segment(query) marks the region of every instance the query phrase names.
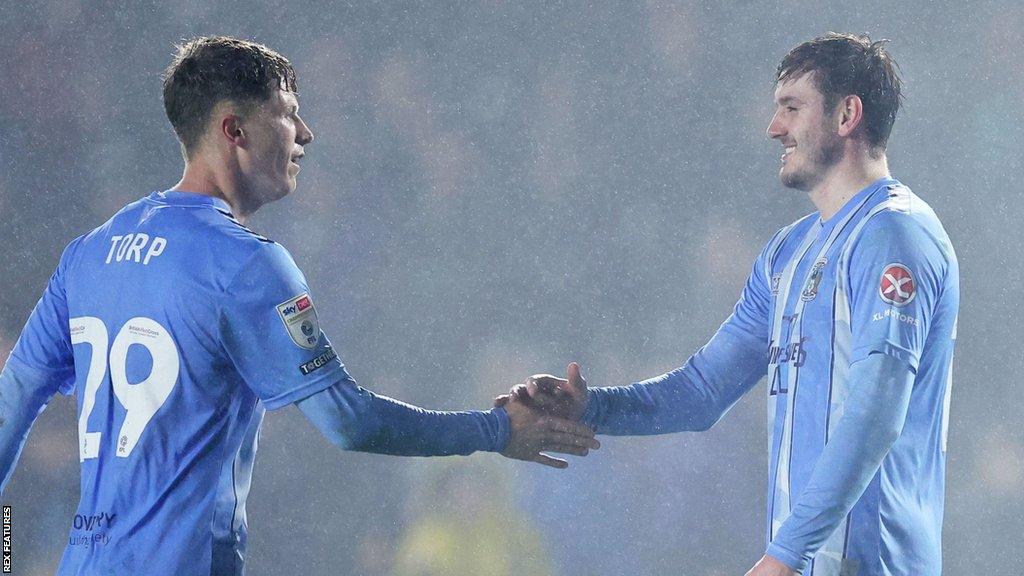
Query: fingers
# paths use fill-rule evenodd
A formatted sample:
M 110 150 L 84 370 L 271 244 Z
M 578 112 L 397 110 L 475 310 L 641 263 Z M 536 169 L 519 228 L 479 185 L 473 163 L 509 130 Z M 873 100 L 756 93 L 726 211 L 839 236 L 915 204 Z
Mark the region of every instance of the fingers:
M 549 444 L 542 449 L 546 452 L 552 452 L 577 456 L 584 457 L 588 455 L 590 450 L 586 447 L 581 446 L 574 444 Z
M 548 394 L 556 394 L 561 386 L 564 386 L 568 381 L 548 374 L 538 374 L 530 377 L 526 379 L 526 385 L 531 396 L 535 396 L 539 393 Z
M 571 362 L 567 368 L 567 380 L 565 384 L 566 390 L 575 395 L 585 392 L 587 388 L 586 381 L 582 376 L 579 364 L 575 362 Z
M 587 426 L 580 423 L 558 418 L 550 418 L 547 424 L 549 430 L 566 433 L 576 436 L 587 438 L 592 438 L 596 435 L 593 430 Z
M 521 384 L 515 386 L 510 390 L 509 395 L 511 399 L 522 402 L 527 402 L 530 400 L 530 396 L 528 392 L 525 384 Z
M 539 441 L 542 446 L 542 450 L 546 450 L 548 446 L 555 445 L 561 445 L 582 447 L 595 450 L 600 449 L 600 443 L 597 439 L 592 437 L 580 436 L 562 432 L 552 431 L 543 432 L 543 435 Z
M 511 401 L 511 398 L 509 394 L 505 394 L 494 398 L 493 403 L 493 407 L 503 407 Z
M 562 459 L 554 458 L 544 454 L 537 454 L 533 459 L 534 462 L 559 469 L 564 469 L 568 467 L 568 462 Z

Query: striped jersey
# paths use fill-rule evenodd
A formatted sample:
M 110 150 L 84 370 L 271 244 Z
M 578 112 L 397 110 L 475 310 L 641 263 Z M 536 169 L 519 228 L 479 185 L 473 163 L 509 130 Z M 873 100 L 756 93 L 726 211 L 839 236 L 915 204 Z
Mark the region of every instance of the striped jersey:
M 769 477 L 766 532 L 770 551 L 788 551 L 790 562 L 799 563 L 818 544 L 820 530 L 830 534 L 811 557 L 803 576 L 931 576 L 940 574 L 946 436 L 959 291 L 958 264 L 949 239 L 931 208 L 897 181 L 885 177 L 862 189 L 826 222 L 814 213 L 777 232 L 759 256 L 733 312 L 708 342 L 676 370 L 631 385 L 590 389 L 583 421 L 602 434 L 625 435 L 707 430 L 744 395 L 767 376 Z M 861 382 L 861 397 L 850 375 L 859 377 L 857 367 L 878 365 L 872 354 L 886 355 L 881 365 L 904 372 L 892 381 L 914 379 L 901 430 L 875 473 L 875 462 L 858 462 L 852 453 L 846 463 L 873 476 L 865 490 L 835 469 L 816 470 L 832 434 L 836 451 L 875 442 L 870 415 L 871 403 L 906 391 L 878 391 L 891 380 L 869 371 L 879 381 Z M 839 494 L 804 493 L 814 471 L 818 489 L 839 490 Z M 844 421 L 843 434 L 835 434 L 847 408 L 859 416 Z M 843 517 L 847 504 L 834 501 L 849 489 L 850 512 Z M 803 507 L 799 518 L 793 512 L 795 504 Z
M 847 379 L 850 365 L 874 353 L 887 354 L 904 362 L 916 374 L 903 430 L 859 501 L 819 551 L 804 576 L 897 574 L 938 575 L 941 569 L 940 537 L 943 513 L 946 440 L 951 384 L 951 371 L 959 301 L 958 263 L 948 237 L 931 207 L 898 182 L 889 178 L 877 181 L 851 198 L 837 214 L 823 222 L 815 212 L 778 232 L 760 255 L 739 306 L 756 305 L 743 315 L 765 321 L 747 323 L 768 340 L 768 418 L 770 463 L 767 538 L 770 543 L 791 511 L 843 412 L 845 402 L 858 392 Z

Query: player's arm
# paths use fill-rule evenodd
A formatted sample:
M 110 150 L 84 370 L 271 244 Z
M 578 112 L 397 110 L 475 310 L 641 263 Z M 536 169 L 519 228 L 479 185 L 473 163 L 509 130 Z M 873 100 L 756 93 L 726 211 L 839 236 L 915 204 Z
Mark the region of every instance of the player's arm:
M 782 561 L 795 570 L 803 570 L 826 540 L 839 526 L 871 481 L 889 450 L 899 437 L 905 421 L 921 352 L 926 338 L 932 310 L 941 294 L 947 269 L 941 247 L 924 233 L 906 214 L 882 213 L 870 220 L 851 253 L 849 271 L 851 297 L 852 351 L 849 379 L 849 396 L 844 405 L 844 412 L 813 470 L 806 487 L 796 500 L 790 517 L 784 522 L 767 551 L 767 555 Z M 913 299 L 900 306 L 883 301 L 880 294 L 889 285 L 883 276 L 894 263 L 906 267 L 915 283 Z
M 525 386 L 514 388 L 510 397 L 526 398 L 551 413 L 582 421 L 599 433 L 613 435 L 642 435 L 705 430 L 714 425 L 766 372 L 765 354 L 768 338 L 768 315 L 771 297 L 765 262 L 769 251 L 767 247 L 756 262 L 732 314 L 705 345 L 689 358 L 683 366 L 662 375 L 627 386 L 587 389 L 576 367 L 571 364 L 567 380 L 545 375 L 531 377 Z M 496 400 L 499 405 L 510 398 L 506 396 Z
M 564 463 L 539 454 L 542 449 L 581 455 L 597 445 L 592 432 L 579 424 L 538 417 L 518 406 L 488 411 L 446 412 L 429 411 L 375 394 L 355 384 L 322 331 L 304 278 L 286 251 L 277 244 L 264 243 L 257 247 L 229 282 L 220 300 L 219 338 L 240 375 L 270 411 L 296 402 L 307 417 L 334 443 L 346 449 L 401 455 L 434 455 L 467 454 L 480 450 L 499 451 L 508 456 L 564 467 Z
M 545 417 L 519 404 L 483 411 L 444 412 L 427 410 L 370 392 L 349 379 L 341 382 L 296 403 L 303 412 L 331 442 L 343 449 L 403 456 L 424 456 L 467 455 L 476 451 L 501 452 L 511 457 L 529 460 L 556 467 L 565 467 L 564 461 L 545 456 L 542 450 L 583 456 L 599 446 L 591 430 L 578 423 Z
M 603 435 L 642 435 L 707 430 L 720 420 L 731 407 L 765 375 L 765 340 L 736 333 L 729 328 L 730 318 L 708 343 L 689 358 L 683 366 L 667 373 L 629 386 L 594 388 L 588 391 L 585 412 L 580 420 Z
M 0 479 L 0 494 L 5 489 L 14 469 L 32 425 L 54 394 L 59 391 L 70 392 L 74 382 L 73 357 L 69 333 L 68 312 L 63 284 L 63 263 L 52 276 L 43 295 L 36 305 L 0 375 Z
M 780 528 L 766 553 L 798 571 L 804 570 L 813 556 L 853 507 L 877 471 L 884 457 L 901 433 L 909 404 L 915 373 L 904 361 L 884 353 L 875 353 L 851 365 L 849 375 L 851 395 L 844 405 L 844 413 L 821 455 L 804 490 L 794 504 L 791 516 Z

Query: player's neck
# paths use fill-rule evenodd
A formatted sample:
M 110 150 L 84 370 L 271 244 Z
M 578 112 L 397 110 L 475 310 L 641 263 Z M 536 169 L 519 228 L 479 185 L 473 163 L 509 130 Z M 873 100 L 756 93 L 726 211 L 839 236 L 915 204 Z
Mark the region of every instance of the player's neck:
M 845 158 L 835 165 L 815 187 L 809 191 L 808 195 L 818 210 L 822 221 L 827 221 L 833 216 L 855 195 L 867 186 L 881 178 L 890 176 L 886 157 L 883 153 L 879 158 L 872 158 L 866 154 L 862 157 L 856 158 Z
M 226 178 L 214 171 L 209 169 L 201 162 L 187 162 L 181 179 L 171 190 L 195 193 L 218 198 L 226 202 L 229 206 L 234 217 L 244 224 L 249 217 L 255 210 L 242 201 L 242 196 L 238 191 L 239 187 L 234 184 L 234 179 L 228 177 Z

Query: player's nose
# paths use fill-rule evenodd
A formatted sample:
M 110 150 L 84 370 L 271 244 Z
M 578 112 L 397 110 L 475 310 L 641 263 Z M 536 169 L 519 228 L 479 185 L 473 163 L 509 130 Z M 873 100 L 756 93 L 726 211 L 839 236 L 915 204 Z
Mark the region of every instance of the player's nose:
M 770 139 L 776 139 L 785 135 L 786 131 L 781 121 L 779 112 L 777 111 L 773 116 L 766 130 L 766 136 Z
M 302 146 L 306 146 L 314 140 L 314 135 L 308 125 L 300 118 L 298 120 L 298 125 L 296 133 L 296 143 Z

